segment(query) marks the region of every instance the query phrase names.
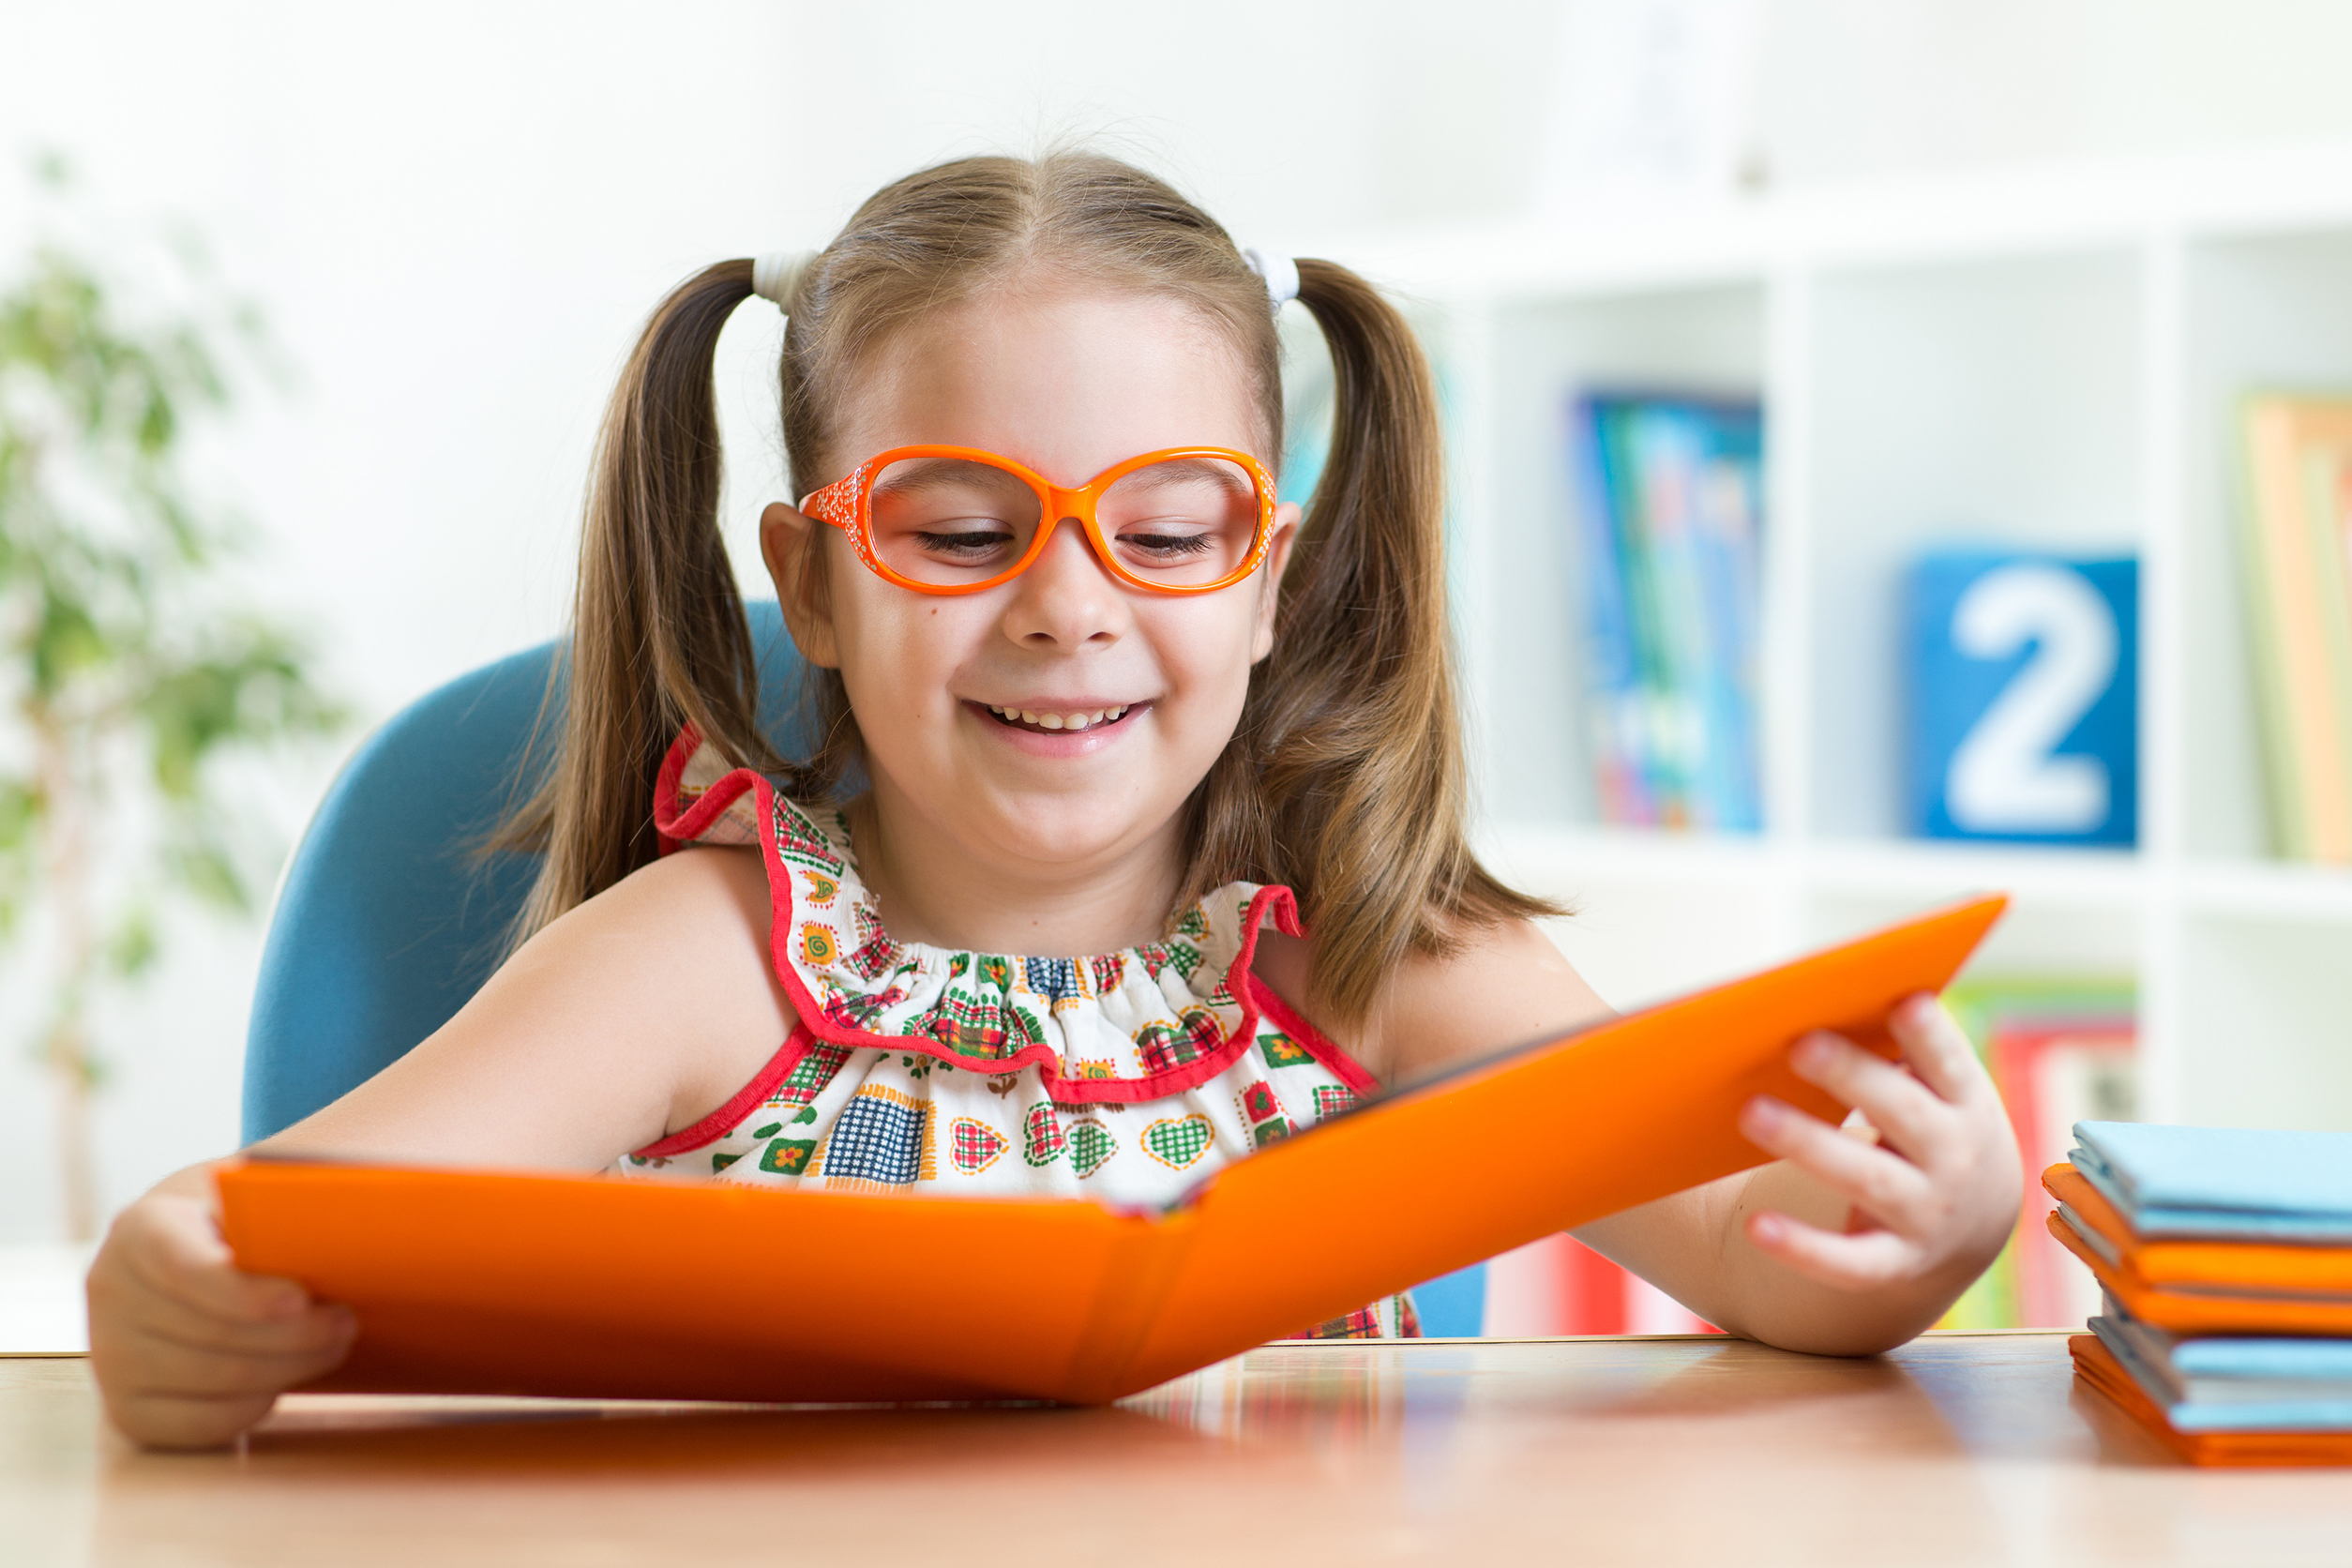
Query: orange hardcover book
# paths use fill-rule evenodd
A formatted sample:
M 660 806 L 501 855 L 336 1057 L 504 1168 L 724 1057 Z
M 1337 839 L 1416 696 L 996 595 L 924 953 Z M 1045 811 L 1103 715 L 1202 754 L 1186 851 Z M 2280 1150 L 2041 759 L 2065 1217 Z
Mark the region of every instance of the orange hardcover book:
M 2043 1187 L 2116 1250 L 2115 1269 L 2151 1288 L 2207 1285 L 2239 1292 L 2288 1292 L 2340 1296 L 2352 1304 L 2352 1246 L 2257 1243 L 2139 1240 L 2103 1195 L 2068 1162 L 2050 1167 L 2042 1177 Z
M 2071 1335 L 2068 1342 L 2078 1378 L 2123 1410 L 2148 1433 L 2182 1459 L 2199 1466 L 2341 1466 L 2352 1463 L 2352 1432 L 2251 1431 L 2184 1433 L 2173 1427 L 2159 1408 L 2094 1334 Z
M 1766 1161 L 1736 1128 L 1740 1106 L 1761 1091 L 1835 1120 L 1844 1108 L 1788 1071 L 1786 1048 L 1812 1028 L 1832 1028 L 1892 1058 L 1887 1015 L 1907 995 L 1943 988 L 2006 905 L 1987 897 L 1735 982 L 1401 1085 L 1348 1114 L 1223 1168 L 1167 1212 L 1123 1213 L 1084 1201 L 949 1199 L 624 1183 L 600 1178 L 247 1159 L 219 1176 L 225 1233 L 241 1269 L 298 1279 L 318 1297 L 353 1305 L 361 1328 L 352 1357 L 318 1388 L 792 1401 L 897 1401 L 1027 1398 L 1094 1403 L 1117 1398 L 1532 1240 Z
M 2161 1287 L 2143 1279 L 2125 1259 L 2120 1264 L 2103 1257 L 2054 1211 L 2045 1220 L 2050 1233 L 2088 1267 L 2101 1284 L 2131 1315 L 2150 1325 L 2177 1334 L 2352 1334 L 2352 1296 L 2192 1283 Z

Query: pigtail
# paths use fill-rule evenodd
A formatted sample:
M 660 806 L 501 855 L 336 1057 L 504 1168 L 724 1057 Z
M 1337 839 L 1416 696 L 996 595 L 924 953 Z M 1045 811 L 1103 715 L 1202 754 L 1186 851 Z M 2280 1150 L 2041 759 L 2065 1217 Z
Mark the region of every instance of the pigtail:
M 1274 654 L 1258 668 L 1243 728 L 1261 805 L 1214 814 L 1267 846 L 1270 877 L 1297 887 L 1314 941 L 1310 982 L 1336 1023 L 1360 1020 L 1408 953 L 1443 956 L 1475 927 L 1560 912 L 1553 905 L 1504 886 L 1480 865 L 1468 845 L 1465 763 L 1452 665 L 1443 559 L 1445 499 L 1441 427 L 1431 373 L 1408 323 L 1369 283 L 1335 263 L 1301 259 L 1299 300 L 1313 313 L 1329 347 L 1336 387 L 1331 446 L 1281 593 Z
M 758 725 L 758 666 L 717 518 L 722 469 L 713 367 L 716 347 L 726 320 L 753 291 L 753 263 L 742 259 L 713 265 L 676 288 L 656 310 L 636 345 L 606 413 L 592 473 L 570 646 L 551 674 L 540 724 L 562 715 L 562 742 L 543 785 L 510 816 L 492 841 L 496 849 L 543 852 L 546 859 L 515 931 L 517 942 L 657 856 L 652 791 L 660 761 L 681 728 L 690 722 L 731 761 L 764 770 L 780 766 Z

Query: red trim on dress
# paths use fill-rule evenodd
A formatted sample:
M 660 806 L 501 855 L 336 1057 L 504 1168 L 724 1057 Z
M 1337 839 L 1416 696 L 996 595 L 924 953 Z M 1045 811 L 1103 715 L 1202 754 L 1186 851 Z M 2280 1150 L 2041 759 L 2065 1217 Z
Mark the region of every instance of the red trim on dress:
M 1265 1016 L 1362 1098 L 1380 1092 L 1381 1085 L 1343 1049 L 1325 1037 L 1265 982 L 1254 974 L 1247 976 Z
M 752 769 L 736 768 L 710 785 L 690 807 L 681 812 L 677 799 L 686 763 L 701 737 L 687 725 L 665 758 L 656 783 L 655 816 L 665 852 L 694 837 L 749 789 L 759 815 L 758 843 L 771 888 L 771 961 L 804 1030 L 836 1046 L 926 1055 L 958 1068 L 994 1077 L 1036 1066 L 1048 1097 L 1059 1104 L 1135 1103 L 1181 1093 L 1218 1075 L 1254 1045 L 1259 1018 L 1271 1014 L 1279 1025 L 1306 1042 L 1308 1051 L 1360 1094 L 1374 1093 L 1378 1083 L 1251 975 L 1258 930 L 1269 912 L 1280 932 L 1304 936 L 1292 890 L 1279 884 L 1259 887 L 1247 909 L 1239 950 L 1227 972 L 1226 987 L 1243 1011 L 1241 1018 L 1223 1043 L 1201 1058 L 1159 1074 L 1134 1079 L 1063 1078 L 1060 1056 L 1042 1042 L 1007 1057 L 974 1057 L 948 1049 L 926 1035 L 886 1035 L 841 1025 L 824 1015 L 790 956 L 794 924 L 792 882 L 776 843 L 773 784 Z
M 688 1127 L 667 1136 L 634 1152 L 640 1157 L 666 1157 L 692 1152 L 719 1139 L 742 1124 L 814 1047 L 815 1037 L 802 1025 L 796 1024 L 787 1040 L 753 1078 L 718 1108 Z
M 700 835 L 754 782 L 764 782 L 749 769 L 735 768 L 706 789 L 691 807 L 681 811 L 678 799 L 686 765 L 701 742 L 698 730 L 690 724 L 684 727 L 663 761 L 655 783 L 654 808 L 661 855 L 667 855 Z

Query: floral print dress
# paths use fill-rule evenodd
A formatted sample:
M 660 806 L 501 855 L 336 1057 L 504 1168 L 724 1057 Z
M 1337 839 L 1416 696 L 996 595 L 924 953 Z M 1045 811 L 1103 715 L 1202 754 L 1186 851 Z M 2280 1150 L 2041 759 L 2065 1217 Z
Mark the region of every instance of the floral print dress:
M 1180 912 L 1160 942 L 1087 957 L 1038 957 L 950 950 L 890 938 L 856 869 L 846 817 L 797 806 L 758 773 L 732 767 L 689 728 L 664 759 L 654 803 L 664 852 L 693 844 L 757 845 L 773 896 L 772 961 L 800 1021 L 761 1072 L 707 1119 L 624 1157 L 622 1174 L 691 1176 L 748 1184 L 948 1196 L 1049 1196 L 1146 1208 L 1168 1206 L 1221 1167 L 1347 1108 L 1377 1086 L 1364 1071 L 1254 978 L 1250 965 L 1260 928 L 1300 933 L 1295 900 L 1288 888 L 1231 882 Z M 1418 1334 L 1410 1296 L 1399 1294 L 1307 1332 L 1319 1338 Z

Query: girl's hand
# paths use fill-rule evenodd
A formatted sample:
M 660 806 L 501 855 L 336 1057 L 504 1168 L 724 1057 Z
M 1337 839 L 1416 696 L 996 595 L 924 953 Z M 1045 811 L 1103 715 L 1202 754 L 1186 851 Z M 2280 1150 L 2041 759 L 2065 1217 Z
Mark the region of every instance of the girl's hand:
M 265 1416 L 279 1393 L 339 1365 L 353 1343 L 356 1324 L 349 1309 L 315 1304 L 294 1281 L 243 1274 L 234 1267 L 209 1199 L 210 1173 L 201 1168 L 175 1176 L 120 1214 L 93 1264 L 87 1282 L 92 1364 L 111 1418 L 128 1437 L 144 1445 L 175 1448 L 214 1446 L 228 1441 Z
M 1845 1234 L 1834 1233 L 1770 1209 L 1748 1215 L 1745 1233 L 1756 1247 L 1802 1274 L 1830 1286 L 1858 1291 L 1942 1278 L 1955 1289 L 1989 1263 L 2017 1221 L 2022 1194 L 2020 1159 L 2003 1104 L 1963 1033 L 1934 998 L 1920 994 L 1899 1005 L 1890 1023 L 1904 1058 L 1897 1065 L 1837 1035 L 1816 1032 L 1791 1048 L 1791 1063 L 1798 1075 L 1863 1113 L 1880 1138 L 1876 1146 L 1772 1096 L 1758 1095 L 1743 1108 L 1740 1128 L 1752 1142 L 1804 1169 L 1851 1206 Z

